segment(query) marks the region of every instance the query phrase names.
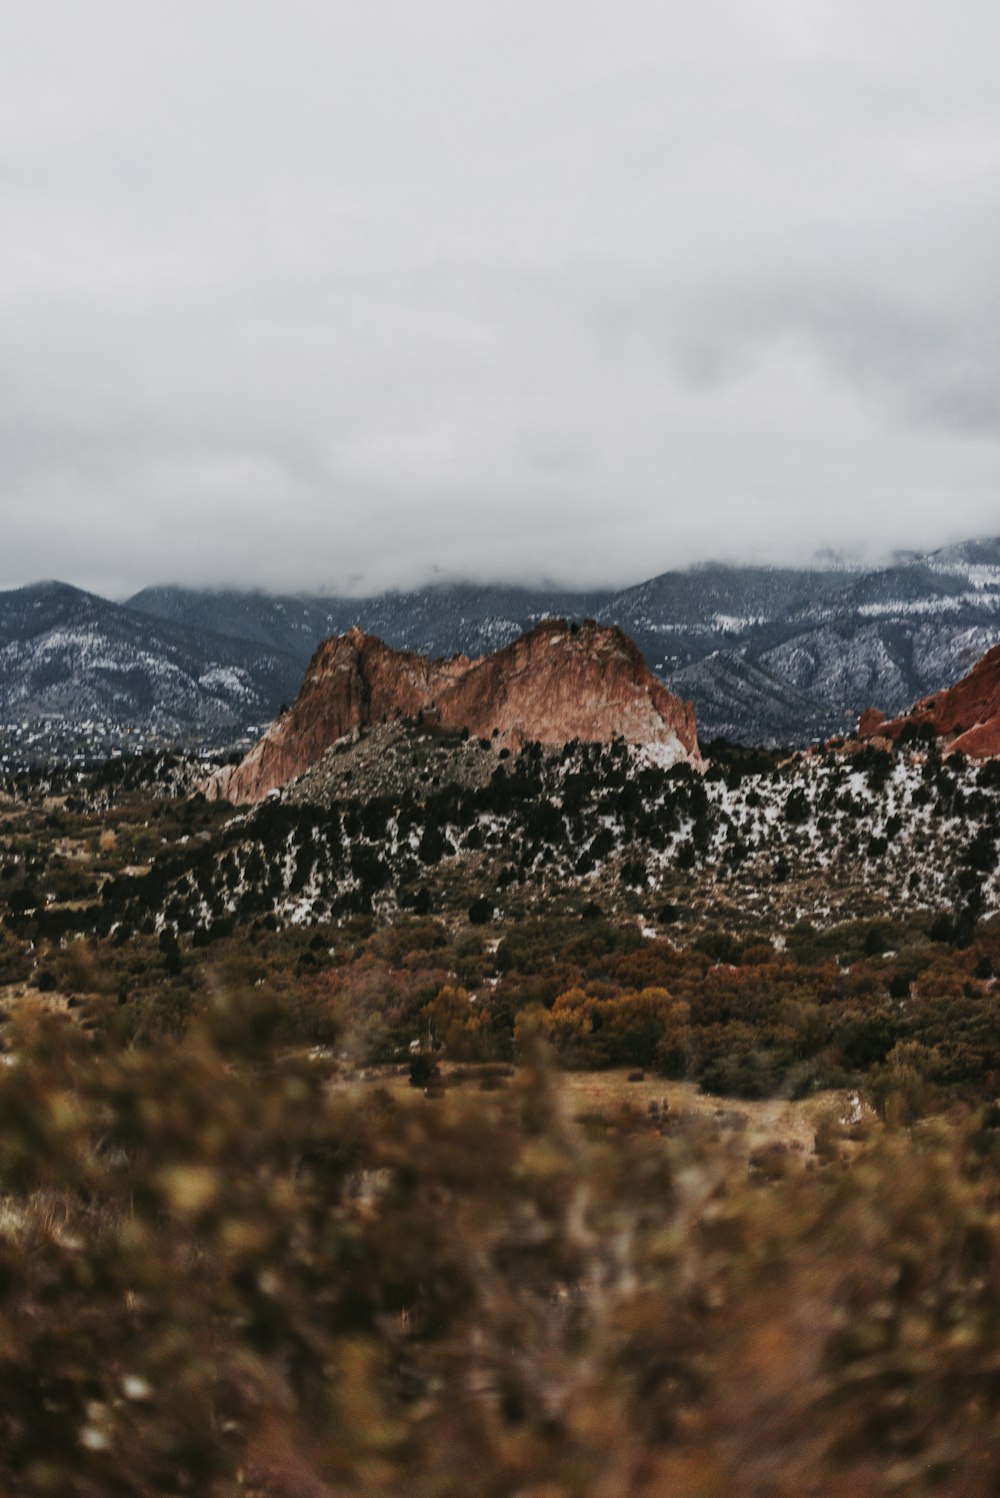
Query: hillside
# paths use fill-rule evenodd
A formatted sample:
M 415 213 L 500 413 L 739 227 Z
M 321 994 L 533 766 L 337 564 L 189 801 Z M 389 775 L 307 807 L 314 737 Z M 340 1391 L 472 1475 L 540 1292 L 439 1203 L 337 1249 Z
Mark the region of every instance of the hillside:
M 730 933 L 764 931 L 784 941 L 843 922 L 920 916 L 966 934 L 999 909 L 1000 781 L 996 765 L 941 759 L 932 748 L 813 753 L 789 759 L 758 751 L 717 756 L 704 775 L 682 761 L 666 769 L 647 746 L 616 742 L 546 748 L 534 742 L 513 753 L 501 743 L 402 719 L 372 727 L 332 747 L 308 772 L 257 806 L 234 811 L 223 802 L 202 803 L 211 833 L 172 848 L 161 846 L 158 823 L 147 821 L 131 863 L 145 865 L 109 884 L 91 908 L 41 907 L 34 918 L 40 935 L 141 930 L 220 931 L 261 919 L 294 926 L 371 917 L 381 925 L 412 909 L 464 923 L 470 904 L 482 900 L 507 924 L 544 911 L 577 916 L 592 905 L 648 928 L 663 919 L 687 931 L 721 926 Z M 66 796 L 76 809 L 113 807 L 123 794 L 143 795 L 142 765 L 126 760 L 88 777 L 55 769 L 32 782 L 39 797 Z M 173 798 L 190 791 L 198 772 L 155 762 L 146 795 Z M 25 905 L 35 888 L 28 865 Z
M 290 669 L 289 657 L 264 645 L 161 620 L 54 581 L 0 594 L 0 722 L 13 723 L 56 717 L 80 724 L 93 719 L 147 726 L 166 738 L 193 734 L 224 735 L 270 718 L 281 702 Z

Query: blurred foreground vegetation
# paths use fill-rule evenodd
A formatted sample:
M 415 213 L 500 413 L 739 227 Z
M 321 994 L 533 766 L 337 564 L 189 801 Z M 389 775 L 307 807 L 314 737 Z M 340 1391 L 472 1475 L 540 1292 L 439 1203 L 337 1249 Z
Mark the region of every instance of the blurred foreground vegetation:
M 999 1480 L 997 1341 L 1000 1334 L 1000 1134 L 995 1111 L 959 1109 L 908 1129 L 827 1123 L 808 1163 L 774 1151 L 759 1160 L 626 1106 L 589 1122 L 573 1119 L 540 1053 L 497 1090 L 433 1096 L 337 1082 L 333 1062 L 299 1053 L 277 1059 L 248 999 L 220 993 L 179 1038 L 149 1046 L 98 1044 L 63 1014 L 14 1022 L 10 1065 L 0 1068 L 0 1490 L 12 1494 L 224 1494 L 601 1495 L 995 1494 Z

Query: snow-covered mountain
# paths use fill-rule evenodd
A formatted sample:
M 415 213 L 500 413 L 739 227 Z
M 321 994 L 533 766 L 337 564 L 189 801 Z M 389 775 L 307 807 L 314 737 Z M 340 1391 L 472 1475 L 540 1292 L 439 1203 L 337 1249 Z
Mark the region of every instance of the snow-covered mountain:
M 357 624 L 394 646 L 433 655 L 483 655 L 506 645 L 545 616 L 588 617 L 620 626 L 636 641 L 650 665 L 680 697 L 694 699 L 702 743 L 718 735 L 753 743 L 799 744 L 849 728 L 870 704 L 892 714 L 961 677 L 1000 637 L 1000 544 L 1000 538 L 965 543 L 928 554 L 900 554 L 888 566 L 803 569 L 711 565 L 669 572 L 620 591 L 563 592 L 557 589 L 449 584 L 364 598 L 301 596 L 161 587 L 146 589 L 121 606 L 56 583 L 0 594 L 0 720 L 11 722 L 59 714 L 69 719 L 104 715 L 169 732 L 217 735 L 264 721 L 296 695 L 309 659 L 321 640 Z
M 9 724 L 56 718 L 81 723 L 93 720 L 144 726 L 168 738 L 196 732 L 222 736 L 271 718 L 299 664 L 283 653 L 253 641 L 242 641 L 152 617 L 56 581 L 0 594 L 0 722 Z
M 813 596 L 749 623 L 730 641 L 714 643 L 665 675 L 673 690 L 695 700 L 703 741 L 716 733 L 750 742 L 800 743 L 853 727 L 863 707 L 874 704 L 890 715 L 959 678 L 1000 638 L 1000 539 L 965 544 L 926 555 L 901 558 L 885 567 L 837 574 L 817 573 Z M 637 642 L 649 652 L 648 643 L 635 631 Z M 652 655 L 653 668 L 664 670 Z
M 272 597 L 258 594 L 155 589 L 136 595 L 130 606 L 225 634 L 239 634 L 301 655 L 303 666 L 318 639 L 357 624 L 394 646 L 433 655 L 462 651 L 475 656 L 501 647 L 549 613 L 619 625 L 634 639 L 653 668 L 679 696 L 694 700 L 702 742 L 719 735 L 748 742 L 798 744 L 849 728 L 869 704 L 893 713 L 963 675 L 1000 637 L 1000 542 L 999 538 L 966 543 L 924 555 L 901 555 L 882 568 L 832 567 L 812 569 L 711 565 L 665 573 L 625 590 L 580 593 L 452 584 L 364 599 Z
M 182 622 L 211 632 L 262 643 L 300 658 L 304 666 L 321 640 L 345 632 L 355 624 L 394 647 L 436 657 L 464 653 L 474 657 L 504 647 L 545 616 L 594 617 L 614 596 L 609 592 L 569 593 L 552 590 L 531 590 L 493 585 L 449 584 L 403 593 L 395 592 L 364 598 L 270 595 L 257 592 L 211 591 L 164 587 L 145 589 L 129 600 L 129 607 L 170 622 Z

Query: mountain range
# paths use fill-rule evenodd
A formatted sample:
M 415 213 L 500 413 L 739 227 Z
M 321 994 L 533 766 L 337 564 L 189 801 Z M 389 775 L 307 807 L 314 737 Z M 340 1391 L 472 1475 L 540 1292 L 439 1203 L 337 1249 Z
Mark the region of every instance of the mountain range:
M 708 565 L 665 573 L 626 589 L 580 592 L 496 585 L 448 584 L 366 598 L 302 596 L 170 587 L 147 588 L 124 602 L 112 602 L 62 583 L 42 583 L 0 594 L 0 723 L 23 723 L 51 717 L 74 723 L 96 718 L 142 726 L 165 738 L 199 736 L 223 741 L 270 719 L 297 694 L 308 662 L 321 641 L 357 625 L 394 647 L 432 656 L 483 655 L 508 644 L 544 617 L 589 618 L 622 628 L 636 642 L 654 672 L 680 697 L 694 701 L 702 743 L 719 735 L 753 744 L 800 744 L 851 728 L 870 704 L 891 715 L 959 678 L 1000 638 L 1000 536 L 921 554 L 898 554 L 889 565 L 800 568 Z

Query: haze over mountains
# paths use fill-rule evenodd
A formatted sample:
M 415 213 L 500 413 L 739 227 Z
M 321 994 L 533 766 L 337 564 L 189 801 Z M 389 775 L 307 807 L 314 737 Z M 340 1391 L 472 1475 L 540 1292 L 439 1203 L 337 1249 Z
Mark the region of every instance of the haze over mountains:
M 664 574 L 620 591 L 566 592 L 499 585 L 450 584 L 362 599 L 155 587 L 117 604 L 61 583 L 43 583 L 0 594 L 0 722 L 28 722 L 53 716 L 77 722 L 94 717 L 145 727 L 164 737 L 197 735 L 220 740 L 268 720 L 297 694 L 306 666 L 320 641 L 357 625 L 393 646 L 431 655 L 482 655 L 509 643 L 547 614 L 619 625 L 635 640 L 652 668 L 678 696 L 694 701 L 702 743 L 720 734 L 743 742 L 797 744 L 850 728 L 869 704 L 891 714 L 962 676 L 1000 637 L 1000 537 L 921 554 L 902 554 L 890 566 L 801 569 L 710 565 Z

